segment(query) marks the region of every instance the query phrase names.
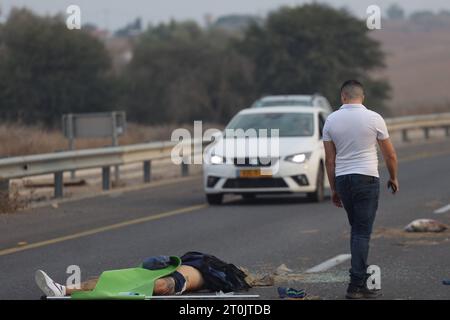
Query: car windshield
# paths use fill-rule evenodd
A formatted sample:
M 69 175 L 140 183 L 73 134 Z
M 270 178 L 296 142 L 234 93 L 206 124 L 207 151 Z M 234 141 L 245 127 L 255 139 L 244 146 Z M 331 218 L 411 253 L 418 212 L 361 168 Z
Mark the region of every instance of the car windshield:
M 246 131 L 253 128 L 259 136 L 259 129 L 267 129 L 267 134 L 270 135 L 270 129 L 279 129 L 279 137 L 305 137 L 313 135 L 314 131 L 313 113 L 254 113 L 252 114 L 240 114 L 233 118 L 226 128 L 235 130 L 240 129 Z
M 286 100 L 288 99 L 284 99 L 282 100 L 259 100 L 252 106 L 257 108 L 262 107 L 285 106 L 310 106 L 312 105 L 311 100 L 292 99 Z

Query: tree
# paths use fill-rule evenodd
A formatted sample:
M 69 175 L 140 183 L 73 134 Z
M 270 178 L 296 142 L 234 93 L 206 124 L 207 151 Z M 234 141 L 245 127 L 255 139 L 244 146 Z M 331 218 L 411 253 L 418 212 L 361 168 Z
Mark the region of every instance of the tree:
M 234 50 L 228 46 L 228 36 L 219 30 L 204 30 L 193 22 L 178 23 L 173 21 L 169 23 L 149 28 L 139 39 L 135 47 L 133 60 L 128 67 L 124 77 L 126 92 L 123 104 L 127 106 L 129 118 L 135 121 L 149 123 L 171 122 L 175 123 L 190 122 L 194 120 L 206 120 L 216 122 L 227 122 L 235 111 L 249 104 L 252 100 L 248 98 L 252 93 L 251 64 Z
M 239 32 L 247 28 L 250 24 L 255 23 L 262 23 L 263 19 L 260 17 L 251 15 L 231 14 L 229 15 L 225 15 L 220 17 L 214 22 L 213 27 L 233 32 L 234 31 Z
M 257 82 L 257 91 L 260 95 L 267 94 L 283 94 L 304 93 L 309 94 L 320 92 L 330 99 L 333 105 L 339 105 L 339 88 L 343 81 L 354 78 L 365 83 L 369 106 L 382 111 L 389 92 L 389 86 L 387 82 L 370 78 L 369 73 L 384 66 L 384 55 L 378 42 L 369 37 L 369 31 L 364 22 L 356 18 L 344 10 L 336 10 L 325 5 L 312 4 L 291 8 L 286 7 L 274 12 L 269 15 L 265 24 L 261 26 L 254 24 L 247 30 L 244 37 L 235 43 L 238 50 L 256 64 L 254 78 Z
M 120 29 L 115 32 L 115 36 L 120 37 L 125 37 L 134 36 L 140 34 L 142 30 L 142 19 L 137 17 L 134 21 L 128 24 L 124 27 Z
M 387 10 L 386 12 L 389 19 L 392 20 L 400 20 L 404 19 L 405 15 L 405 13 L 403 9 L 397 4 L 392 4 Z
M 39 17 L 27 10 L 23 9 L 12 11 L 7 21 L 0 30 L 0 115 L 3 121 L 21 121 L 25 123 L 42 123 L 49 126 L 60 123 L 60 118 L 63 113 L 100 111 L 111 108 L 113 100 L 112 81 L 108 76 L 110 65 L 110 59 L 107 52 L 102 43 L 85 32 L 80 30 L 67 30 L 62 17 Z

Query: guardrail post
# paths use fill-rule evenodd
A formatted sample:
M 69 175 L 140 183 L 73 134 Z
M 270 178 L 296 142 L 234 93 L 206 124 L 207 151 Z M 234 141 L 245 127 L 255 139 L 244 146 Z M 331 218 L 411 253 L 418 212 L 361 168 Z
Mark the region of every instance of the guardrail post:
M 5 198 L 9 197 L 9 179 L 1 179 L 0 182 L 0 201 Z
M 181 164 L 181 174 L 184 178 L 185 177 L 189 175 L 189 166 L 187 162 L 188 162 L 187 158 L 184 158 Z
M 55 172 L 54 175 L 54 197 L 57 198 L 62 198 L 63 196 L 64 190 L 63 192 L 64 187 L 63 176 L 63 172 Z
M 404 142 L 408 142 L 409 140 L 408 134 L 408 130 L 407 129 L 403 129 L 402 132 L 402 141 Z
M 118 146 L 119 144 L 117 128 L 117 114 L 116 112 L 112 112 L 111 114 L 112 118 L 112 132 L 113 130 L 112 137 L 112 145 L 114 146 Z M 115 165 L 114 168 L 114 180 L 117 185 L 119 185 L 120 179 L 120 169 L 119 165 Z
M 109 190 L 110 190 L 111 185 L 110 176 L 110 167 L 107 166 L 102 168 L 102 187 L 104 191 Z
M 143 173 L 144 183 L 149 183 L 151 180 L 151 160 L 148 160 L 143 162 Z
M 120 168 L 117 164 L 115 167 L 114 165 L 114 180 L 117 185 L 119 185 L 120 179 Z
M 427 141 L 429 138 L 429 130 L 431 130 L 427 127 L 423 128 L 424 132 L 424 136 Z

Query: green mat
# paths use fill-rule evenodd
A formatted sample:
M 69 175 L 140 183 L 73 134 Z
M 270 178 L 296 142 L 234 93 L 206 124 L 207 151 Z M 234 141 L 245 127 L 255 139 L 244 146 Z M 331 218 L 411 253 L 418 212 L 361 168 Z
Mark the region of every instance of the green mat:
M 174 264 L 167 267 L 167 268 L 156 270 L 149 270 L 141 267 L 118 270 L 106 271 L 102 273 L 96 286 L 93 291 L 84 291 L 76 292 L 71 295 L 71 298 L 77 300 L 98 300 L 103 299 L 138 300 L 143 300 L 152 296 L 153 294 L 154 284 L 157 279 L 170 275 L 181 265 L 181 260 L 177 257 L 173 257 Z

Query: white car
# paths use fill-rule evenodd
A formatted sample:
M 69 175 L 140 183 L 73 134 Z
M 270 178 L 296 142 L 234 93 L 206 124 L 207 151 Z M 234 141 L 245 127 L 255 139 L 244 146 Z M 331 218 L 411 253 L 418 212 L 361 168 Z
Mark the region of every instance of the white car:
M 325 171 L 325 157 L 322 139 L 322 131 L 326 118 L 330 112 L 327 108 L 290 106 L 269 107 L 244 109 L 235 116 L 227 126 L 223 134 L 219 136 L 205 149 L 205 160 L 203 165 L 204 183 L 204 189 L 208 203 L 214 205 L 222 204 L 224 194 L 239 194 L 245 199 L 253 198 L 258 194 L 291 193 L 306 193 L 309 199 L 316 202 L 322 201 L 324 197 L 324 188 L 328 186 Z M 277 146 L 278 152 L 273 152 L 270 148 L 270 155 L 264 147 L 276 141 L 259 133 L 261 129 L 279 129 L 279 136 Z M 253 129 L 257 132 L 257 136 L 236 137 L 224 134 L 237 129 L 246 132 Z

